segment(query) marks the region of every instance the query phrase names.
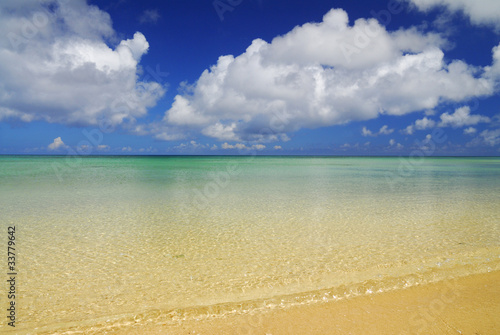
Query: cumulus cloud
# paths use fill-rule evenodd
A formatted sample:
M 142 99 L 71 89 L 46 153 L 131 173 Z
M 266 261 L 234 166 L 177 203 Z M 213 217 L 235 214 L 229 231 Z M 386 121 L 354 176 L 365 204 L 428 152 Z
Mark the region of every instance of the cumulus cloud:
M 435 121 L 426 117 L 425 117 L 422 119 L 416 120 L 415 123 L 415 128 L 419 130 L 424 130 L 429 128 L 433 128 L 435 125 L 436 124 Z
M 138 76 L 138 65 L 142 56 L 148 51 L 149 44 L 142 33 L 136 32 L 133 37 L 114 44 L 116 37 L 109 15 L 93 5 L 87 5 L 85 0 L 64 1 L 54 0 L 27 0 L 18 2 L 5 1 L 0 4 L 0 58 L 0 119 L 17 119 L 27 122 L 35 120 L 43 120 L 48 122 L 75 125 L 97 125 L 104 120 L 108 124 L 117 125 L 126 121 L 131 122 L 146 114 L 148 108 L 155 105 L 157 100 L 164 94 L 164 89 L 160 84 L 150 81 L 139 81 Z
M 386 135 L 390 134 L 394 132 L 394 129 L 388 129 L 388 127 L 389 126 L 385 125 L 381 127 L 378 134 L 382 134 Z
M 471 135 L 476 133 L 477 131 L 477 129 L 473 127 L 469 127 L 469 128 L 464 129 L 463 133 L 467 135 Z
M 395 139 L 390 139 L 389 142 L 390 147 L 395 147 L 397 149 L 401 149 L 405 146 L 401 145 L 403 144 L 397 143 Z
M 414 132 L 414 125 L 410 125 L 405 128 L 405 129 L 401 131 L 403 134 L 412 135 Z
M 362 128 L 362 135 L 366 137 L 367 136 L 375 136 L 373 137 L 380 135 L 388 135 L 394 132 L 394 129 L 389 129 L 387 125 L 383 125 L 377 133 L 373 133 L 373 132 L 369 130 L 365 127 Z
M 413 134 L 415 130 L 424 130 L 429 128 L 433 128 L 436 124 L 437 123 L 433 120 L 426 117 L 422 118 L 424 119 L 419 119 L 417 120 L 412 124 L 408 126 L 403 130 L 402 129 L 402 133 L 409 135 Z
M 61 137 L 56 137 L 52 143 L 48 145 L 48 149 L 54 151 L 60 149 L 67 148 L 67 145 L 62 141 Z
M 470 115 L 470 106 L 464 106 L 455 110 L 454 114 L 444 113 L 440 116 L 441 121 L 437 124 L 441 127 L 446 127 L 448 126 L 456 128 L 467 126 L 475 125 L 482 122 L 490 122 L 490 119 L 488 117 L 480 115 Z
M 500 129 L 495 129 L 497 130 L 485 130 L 481 132 L 480 136 L 484 142 L 488 145 L 493 146 L 500 144 Z
M 282 146 L 278 145 L 275 145 L 273 148 L 276 150 L 282 150 Z
M 500 30 L 500 2 L 496 0 L 407 0 L 414 4 L 419 9 L 423 11 L 427 11 L 438 6 L 443 6 L 452 11 L 461 11 L 470 18 L 470 20 L 473 24 L 480 25 L 492 25 Z
M 365 127 L 363 127 L 362 130 L 362 136 L 374 136 L 374 133 L 373 135 L 372 131 L 369 130 Z
M 222 141 L 281 141 L 286 134 L 302 128 L 315 128 L 377 118 L 380 114 L 401 115 L 413 112 L 432 109 L 443 102 L 459 102 L 478 96 L 484 96 L 493 94 L 496 77 L 458 60 L 447 62 L 441 49 L 446 42 L 437 35 L 412 28 L 389 32 L 374 19 L 359 19 L 350 25 L 346 11 L 334 9 L 326 14 L 321 23 L 309 23 L 296 27 L 287 34 L 275 38 L 269 43 L 261 39 L 254 40 L 244 53 L 238 56 L 228 55 L 219 57 L 217 64 L 204 71 L 188 93 L 177 95 L 170 109 L 166 111 L 161 125 L 149 131 L 157 136 L 176 136 L 174 127 L 185 129 L 184 133 L 197 132 Z

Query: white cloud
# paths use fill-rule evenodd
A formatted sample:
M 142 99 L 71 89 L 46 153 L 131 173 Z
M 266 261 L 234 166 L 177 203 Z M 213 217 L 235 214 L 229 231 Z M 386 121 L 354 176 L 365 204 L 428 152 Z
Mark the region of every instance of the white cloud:
M 477 129 L 473 127 L 469 127 L 469 128 L 464 129 L 463 133 L 467 135 L 471 135 L 476 133 L 477 131 Z
M 478 69 L 458 60 L 447 62 L 441 49 L 445 42 L 437 35 L 423 33 L 414 28 L 389 32 L 375 20 L 359 19 L 349 26 L 347 15 L 343 10 L 335 9 L 328 12 L 321 23 L 308 23 L 294 29 L 285 35 L 276 37 L 270 44 L 258 38 L 239 56 L 228 55 L 219 57 L 217 64 L 204 71 L 188 93 L 177 96 L 172 106 L 165 114 L 162 127 L 182 127 L 186 133 L 197 132 L 224 141 L 279 141 L 280 136 L 304 128 L 315 128 L 377 118 L 380 114 L 401 115 L 416 111 L 433 109 L 442 102 L 450 101 L 454 102 L 492 94 L 496 76 L 480 77 Z M 346 55 L 345 48 L 349 44 L 355 51 Z
M 138 81 L 138 65 L 142 56 L 148 51 L 149 44 L 143 34 L 137 31 L 131 39 L 122 40 L 114 47 L 109 46 L 116 38 L 109 15 L 93 5 L 87 5 L 85 0 L 63 1 L 49 0 L 45 1 L 27 0 L 25 1 L 3 1 L 0 5 L 0 59 L 0 119 L 19 119 L 26 122 L 41 120 L 53 123 L 77 125 L 98 125 L 101 119 L 114 125 L 128 121 L 133 123 L 135 119 L 145 115 L 149 107 L 154 106 L 164 92 L 163 86 L 155 82 Z
M 154 149 L 151 147 L 147 148 L 140 148 L 138 151 L 141 153 L 152 153 L 157 152 L 157 149 Z
M 419 130 L 423 130 L 434 127 L 436 123 L 432 120 L 427 118 L 428 117 L 424 117 L 423 119 L 416 120 L 415 123 L 415 128 Z
M 365 127 L 363 127 L 362 130 L 362 136 L 374 136 L 372 132 Z
M 220 122 L 216 122 L 215 124 L 208 126 L 202 130 L 202 133 L 207 136 L 216 138 L 222 140 L 230 140 L 228 141 L 238 140 L 238 138 L 234 132 L 236 128 L 237 124 L 234 122 L 230 124 L 225 125 Z
M 421 10 L 426 11 L 438 6 L 444 6 L 451 11 L 461 11 L 469 17 L 472 23 L 479 25 L 492 25 L 499 29 L 500 29 L 500 2 L 497 0 L 409 0 Z
M 388 129 L 388 127 L 389 126 L 385 125 L 381 127 L 378 134 L 381 134 L 388 135 L 394 132 L 394 129 Z
M 485 67 L 486 77 L 494 81 L 498 81 L 500 77 L 500 44 L 492 49 L 492 54 L 493 62 L 491 66 Z
M 223 149 L 233 149 L 237 147 L 234 145 L 229 144 L 226 142 L 222 144 L 221 147 Z M 243 144 L 242 146 L 246 148 L 247 147 Z
M 132 150 L 133 149 L 129 146 L 127 147 L 123 147 L 122 150 L 124 152 L 131 152 Z
M 184 143 L 182 143 L 174 147 L 174 149 L 180 149 L 182 150 L 186 149 L 190 150 L 203 149 L 208 149 L 215 150 L 217 149 L 217 145 L 213 145 L 211 148 L 210 145 L 208 143 L 204 144 L 196 142 L 195 140 L 191 140 L 191 141 Z
M 441 121 L 438 125 L 441 127 L 445 127 L 450 126 L 456 128 L 467 126 L 475 125 L 482 122 L 490 122 L 490 119 L 488 117 L 480 115 L 470 115 L 470 106 L 462 106 L 464 107 L 457 108 L 453 114 L 443 113 L 440 117 Z
M 51 150 L 56 150 L 60 149 L 67 148 L 67 145 L 65 145 L 61 138 L 62 137 L 56 137 L 52 143 L 48 145 L 48 149 Z
M 422 118 L 424 119 L 418 119 L 412 124 L 408 126 L 403 130 L 401 132 L 404 134 L 411 135 L 413 134 L 415 130 L 424 130 L 429 128 L 433 128 L 436 124 L 437 123 L 433 120 L 426 117 Z M 428 114 L 426 113 L 426 115 L 430 115 Z
M 414 126 L 412 125 L 407 126 L 404 130 L 402 130 L 403 135 L 404 134 L 411 135 L 414 133 Z
M 362 128 L 362 135 L 366 137 L 367 136 L 375 136 L 373 137 L 380 135 L 388 135 L 394 132 L 394 129 L 389 129 L 387 125 L 383 125 L 377 133 L 373 133 L 373 132 L 369 130 L 365 127 Z
M 487 145 L 494 146 L 500 144 L 500 129 L 495 129 L 497 130 L 485 130 L 481 132 L 480 136 Z
M 238 143 L 234 145 L 234 147 L 241 150 L 242 149 L 247 149 L 247 146 L 246 145 L 241 143 Z
M 282 150 L 282 146 L 278 145 L 275 145 L 273 148 L 276 150 Z
M 390 139 L 389 144 L 391 147 L 395 147 L 397 149 L 402 149 L 404 146 L 401 144 L 396 142 L 396 140 L 392 139 Z
M 223 149 L 230 149 L 249 150 L 262 150 L 266 148 L 266 146 L 261 144 L 255 144 L 251 146 L 248 146 L 242 143 L 237 143 L 233 145 L 226 142 L 221 145 L 222 150 Z

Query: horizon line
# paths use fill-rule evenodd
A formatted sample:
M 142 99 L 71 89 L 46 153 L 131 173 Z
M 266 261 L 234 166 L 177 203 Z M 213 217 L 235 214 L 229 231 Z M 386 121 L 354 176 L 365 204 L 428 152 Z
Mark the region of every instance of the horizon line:
M 6 154 L 0 153 L 0 156 L 35 156 L 42 157 L 46 156 L 51 157 L 249 157 L 253 156 L 266 157 L 377 157 L 381 158 L 386 157 L 394 157 L 394 158 L 411 156 L 409 155 L 355 155 L 325 154 L 155 154 L 106 154 L 78 155 L 56 154 L 31 154 L 27 153 L 21 154 Z M 490 158 L 500 158 L 500 155 L 426 155 L 419 158 L 473 158 L 483 158 L 481 157 Z

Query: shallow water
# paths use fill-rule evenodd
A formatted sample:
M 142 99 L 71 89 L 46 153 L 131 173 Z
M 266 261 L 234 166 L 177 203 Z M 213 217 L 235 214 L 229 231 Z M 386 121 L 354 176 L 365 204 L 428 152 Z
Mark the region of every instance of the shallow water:
M 3 232 L 9 226 L 16 225 L 18 273 L 18 321 L 15 333 L 30 333 L 79 331 L 99 333 L 110 327 L 177 322 L 187 319 L 250 312 L 254 310 L 331 300 L 401 288 L 454 277 L 500 269 L 500 158 L 425 158 L 406 165 L 401 158 L 331 157 L 66 157 L 0 156 L 0 208 Z M 12 331 L 2 322 L 2 331 Z

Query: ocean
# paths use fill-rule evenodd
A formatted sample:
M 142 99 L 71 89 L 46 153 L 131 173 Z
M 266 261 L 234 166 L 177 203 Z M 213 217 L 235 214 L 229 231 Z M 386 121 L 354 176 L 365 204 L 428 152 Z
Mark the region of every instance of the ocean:
M 226 316 L 342 299 L 411 287 L 441 280 L 500 270 L 500 158 L 426 157 L 166 156 L 0 156 L 0 211 L 3 247 L 7 249 L 9 227 L 15 227 L 16 328 L 8 327 L 6 318 L 0 324 L 1 332 L 18 334 L 81 332 L 88 334 L 143 325 L 182 324 L 183 320 Z M 9 290 L 7 260 L 4 256 L 4 290 Z M 3 298 L 1 310 L 9 307 Z

